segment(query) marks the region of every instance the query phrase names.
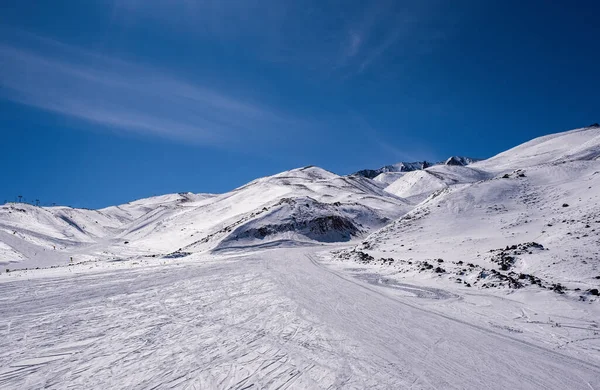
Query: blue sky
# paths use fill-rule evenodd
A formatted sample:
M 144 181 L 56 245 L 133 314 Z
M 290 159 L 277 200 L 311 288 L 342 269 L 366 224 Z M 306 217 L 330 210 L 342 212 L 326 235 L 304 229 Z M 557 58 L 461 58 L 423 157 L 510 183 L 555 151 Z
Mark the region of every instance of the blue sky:
M 94 208 L 170 192 L 226 192 L 255 178 L 306 165 L 317 165 L 340 174 L 402 161 L 439 160 L 454 154 L 485 158 L 536 136 L 600 122 L 599 22 L 600 4 L 596 1 L 414 1 L 162 0 L 14 1 L 0 0 L 0 202 L 22 195 L 29 200 Z

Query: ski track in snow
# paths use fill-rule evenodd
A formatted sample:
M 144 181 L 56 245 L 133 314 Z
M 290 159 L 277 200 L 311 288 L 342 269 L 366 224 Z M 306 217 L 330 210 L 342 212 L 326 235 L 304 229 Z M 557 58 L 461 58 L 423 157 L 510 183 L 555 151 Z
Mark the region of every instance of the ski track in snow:
M 327 268 L 313 259 L 310 249 L 271 250 L 211 263 L 187 262 L 176 265 L 0 282 L 0 389 L 46 388 L 239 389 L 261 388 L 276 389 L 314 388 L 471 389 L 600 389 L 600 368 L 596 364 L 568 357 L 544 348 L 429 311 L 381 288 Z M 444 298 L 445 291 L 424 290 L 423 297 Z M 419 290 L 416 286 L 402 285 L 406 289 Z

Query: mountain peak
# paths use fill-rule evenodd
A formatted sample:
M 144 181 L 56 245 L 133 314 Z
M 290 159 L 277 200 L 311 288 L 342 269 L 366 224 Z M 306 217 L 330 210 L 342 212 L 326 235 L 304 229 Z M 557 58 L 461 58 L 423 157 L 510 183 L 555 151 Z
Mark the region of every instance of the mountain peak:
M 470 157 L 458 156 L 451 156 L 451 157 L 447 159 L 444 163 L 446 165 L 465 166 L 473 163 L 479 161 L 478 159 L 468 158 Z
M 273 176 L 277 178 L 282 177 L 289 177 L 304 178 L 312 180 L 325 180 L 332 179 L 339 176 L 325 169 L 312 165 L 308 165 L 308 166 L 297 168 L 282 172 Z

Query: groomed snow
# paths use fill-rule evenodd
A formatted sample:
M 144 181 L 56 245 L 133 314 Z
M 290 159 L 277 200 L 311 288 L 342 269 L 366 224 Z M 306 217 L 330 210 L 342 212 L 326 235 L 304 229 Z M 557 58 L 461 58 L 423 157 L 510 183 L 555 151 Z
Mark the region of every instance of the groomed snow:
M 280 249 L 222 258 L 212 256 L 162 264 L 143 261 L 78 265 L 43 271 L 21 271 L 0 277 L 0 330 L 0 388 L 232 388 L 236 389 L 259 388 L 362 389 L 366 388 L 565 389 L 587 389 L 600 387 L 600 368 L 598 364 L 500 327 L 480 326 L 462 313 L 446 314 L 430 306 L 436 301 L 438 308 L 456 300 L 453 293 L 416 285 L 408 286 L 418 299 L 396 293 L 395 289 L 374 285 L 322 265 L 312 249 Z

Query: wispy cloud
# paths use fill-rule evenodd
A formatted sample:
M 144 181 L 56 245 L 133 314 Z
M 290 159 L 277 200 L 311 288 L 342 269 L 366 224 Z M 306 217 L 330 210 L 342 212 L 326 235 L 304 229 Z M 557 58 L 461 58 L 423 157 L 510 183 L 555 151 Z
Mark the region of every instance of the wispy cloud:
M 419 56 L 422 51 L 421 46 L 429 46 L 443 35 L 445 13 L 441 11 L 441 0 L 406 1 L 402 0 L 378 0 L 356 3 L 327 0 L 292 1 L 288 0 L 272 1 L 251 0 L 234 2 L 211 0 L 149 0 L 145 1 L 129 0 L 112 0 L 115 20 L 128 21 L 137 18 L 149 18 L 212 40 L 252 42 L 253 54 L 266 60 L 324 72 L 328 76 L 337 71 L 345 77 L 366 72 L 396 48 L 400 50 L 403 58 Z
M 351 58 L 353 57 L 359 52 L 361 44 L 362 44 L 364 39 L 362 34 L 357 32 L 350 32 L 349 35 L 349 43 L 347 52 L 345 53 L 345 57 L 347 58 Z
M 151 67 L 104 56 L 45 38 L 26 36 L 29 45 L 17 45 L 0 41 L 0 97 L 5 99 L 101 125 L 127 131 L 201 143 L 215 144 L 228 142 L 233 139 L 246 139 L 260 131 L 263 135 L 271 129 L 290 125 L 294 119 L 262 105 L 246 101 L 213 89 L 183 80 Z
M 349 71 L 356 74 L 363 73 L 379 61 L 385 61 L 387 52 L 393 52 L 396 58 L 400 57 L 404 59 L 417 58 L 424 52 L 429 50 L 433 44 L 443 38 L 448 27 L 438 0 L 426 0 L 418 2 L 385 1 L 370 2 L 368 8 L 357 14 L 360 16 L 349 22 L 348 34 L 351 38 L 349 47 L 343 54 L 343 62 L 348 65 Z

